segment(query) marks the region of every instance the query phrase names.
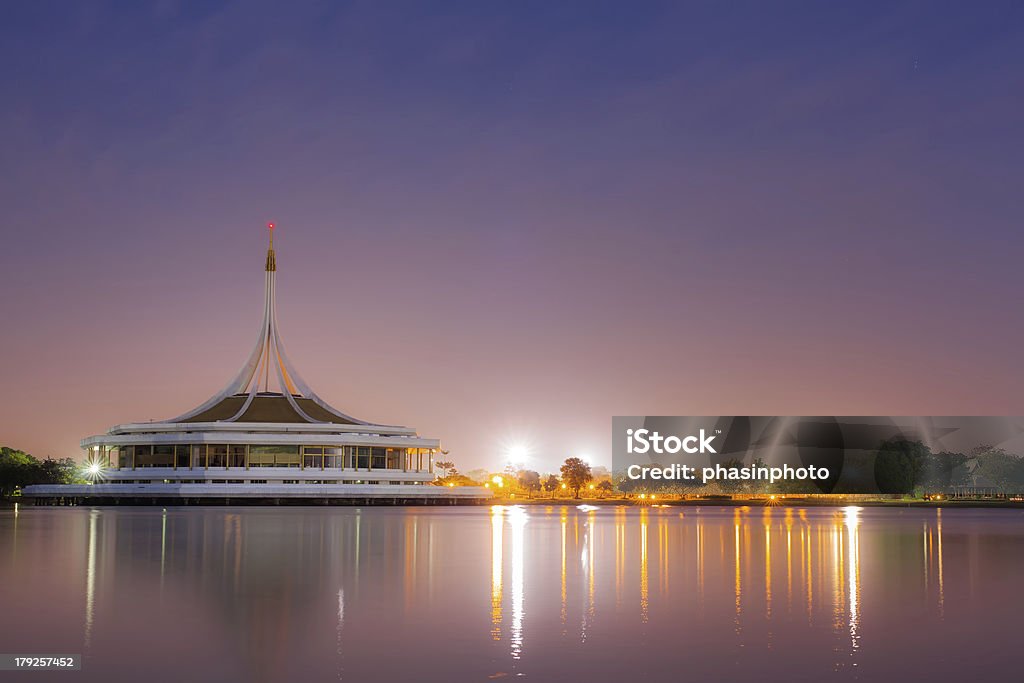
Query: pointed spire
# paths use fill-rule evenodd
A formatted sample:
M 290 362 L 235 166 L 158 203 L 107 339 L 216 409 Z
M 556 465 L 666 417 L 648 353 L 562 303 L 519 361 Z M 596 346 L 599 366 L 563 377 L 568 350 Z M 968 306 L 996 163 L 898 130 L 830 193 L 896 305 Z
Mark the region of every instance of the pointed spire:
M 267 226 L 269 230 L 269 246 L 266 259 L 265 271 L 272 272 L 276 271 L 276 260 L 273 245 L 273 233 L 275 226 L 271 221 Z
M 325 402 L 310 389 L 290 363 L 278 330 L 276 312 L 276 261 L 273 243 L 274 223 L 268 223 L 269 243 L 265 268 L 265 289 L 263 318 L 256 344 L 245 365 L 224 389 L 196 408 L 168 422 L 194 421 L 195 416 L 203 414 L 224 402 L 244 397 L 240 405 L 232 405 L 228 417 L 216 417 L 215 421 L 231 422 L 244 421 L 243 417 L 263 390 L 262 396 L 270 395 L 273 378 L 277 380 L 278 397 L 287 402 L 298 421 L 309 423 L 336 422 L 347 424 L 371 424 L 340 412 Z M 315 417 L 306 411 L 313 411 Z

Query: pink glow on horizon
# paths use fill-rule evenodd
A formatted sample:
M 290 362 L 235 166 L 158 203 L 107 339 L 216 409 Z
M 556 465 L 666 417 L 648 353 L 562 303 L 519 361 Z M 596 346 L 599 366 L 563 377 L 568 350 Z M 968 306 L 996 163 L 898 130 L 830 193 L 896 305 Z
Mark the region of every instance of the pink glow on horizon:
M 1024 38 L 994 6 L 925 13 L 899 6 L 867 12 L 829 2 L 792 16 L 769 2 L 738 12 L 668 3 L 620 13 L 510 4 L 496 15 L 389 11 L 374 5 L 315 5 L 263 12 L 231 3 L 202 9 L 47 11 L 44 3 L 13 3 L 0 26 L 7 81 L 0 123 L 0 195 L 8 225 L 1 248 L 0 443 L 41 455 L 80 457 L 79 440 L 120 423 L 172 417 L 208 398 L 238 370 L 259 328 L 267 244 L 253 229 L 266 223 L 276 251 L 279 322 L 289 355 L 319 396 L 356 418 L 408 425 L 441 440 L 460 470 L 501 467 L 509 440 L 529 441 L 534 468 L 552 472 L 564 458 L 586 452 L 607 467 L 613 414 L 1022 414 L 1020 339 L 1024 337 L 1020 179 L 1024 174 L 1017 67 L 1024 62 Z

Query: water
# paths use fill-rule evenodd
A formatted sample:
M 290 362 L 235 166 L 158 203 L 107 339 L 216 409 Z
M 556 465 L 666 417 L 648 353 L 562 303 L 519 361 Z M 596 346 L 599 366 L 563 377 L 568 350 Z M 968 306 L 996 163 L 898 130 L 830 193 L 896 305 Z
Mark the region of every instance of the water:
M 257 681 L 482 681 L 521 678 L 533 681 L 672 681 L 975 680 L 985 676 L 1018 677 L 1022 666 L 1019 632 L 1024 554 L 1024 511 L 959 509 L 601 508 L 499 506 L 491 508 L 240 508 L 28 509 L 0 511 L 1 653 L 84 653 L 82 672 L 31 673 L 32 680 Z M 5 681 L 30 675 L 7 673 Z

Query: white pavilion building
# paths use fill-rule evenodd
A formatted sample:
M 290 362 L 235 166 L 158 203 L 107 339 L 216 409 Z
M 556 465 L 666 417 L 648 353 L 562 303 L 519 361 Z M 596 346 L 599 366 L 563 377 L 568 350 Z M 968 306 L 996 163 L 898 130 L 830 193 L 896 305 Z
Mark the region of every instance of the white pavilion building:
M 287 357 L 277 324 L 275 297 L 277 268 L 272 225 L 265 265 L 265 291 L 263 317 L 255 347 L 240 371 L 221 391 L 195 408 L 167 421 L 119 424 L 101 435 L 87 437 L 80 442 L 97 477 L 90 485 L 35 485 L 24 488 L 23 495 L 40 503 L 55 502 L 124 503 L 128 504 L 245 502 L 284 503 L 450 503 L 486 501 L 492 494 L 484 487 L 434 487 L 433 456 L 439 449 L 439 440 L 419 436 L 414 428 L 369 423 L 335 409 L 309 389 Z

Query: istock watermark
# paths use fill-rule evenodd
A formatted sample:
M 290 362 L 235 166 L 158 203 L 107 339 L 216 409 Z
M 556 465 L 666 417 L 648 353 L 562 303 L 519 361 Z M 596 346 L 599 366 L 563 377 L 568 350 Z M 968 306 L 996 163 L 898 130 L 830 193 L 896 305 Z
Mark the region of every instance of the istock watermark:
M 996 496 L 1024 493 L 1024 417 L 869 416 L 619 416 L 612 419 L 613 469 L 619 488 L 628 492 L 735 493 L 949 494 L 986 492 Z
M 682 451 L 690 454 L 707 452 L 712 453 L 716 452 L 710 443 L 715 439 L 715 435 L 707 436 L 702 428 L 698 435 L 693 435 L 680 438 L 674 435 L 663 437 L 660 433 L 641 428 L 636 430 L 626 429 L 628 452 L 632 454 L 645 454 L 649 452 L 660 454 L 668 453 L 673 454 Z

